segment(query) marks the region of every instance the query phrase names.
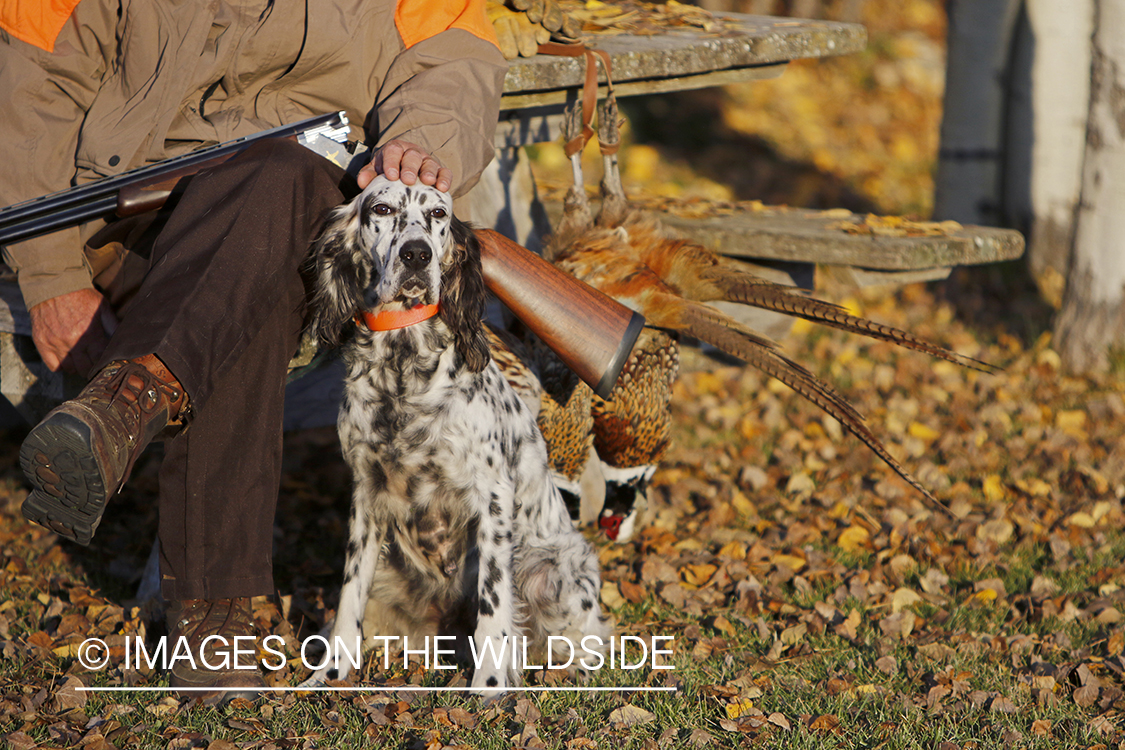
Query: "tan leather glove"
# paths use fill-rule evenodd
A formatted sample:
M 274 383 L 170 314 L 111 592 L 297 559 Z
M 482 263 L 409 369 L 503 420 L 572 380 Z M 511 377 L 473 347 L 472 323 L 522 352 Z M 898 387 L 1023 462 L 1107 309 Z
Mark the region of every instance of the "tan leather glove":
M 487 3 L 487 13 L 497 35 L 501 52 L 506 59 L 513 59 L 517 57 L 531 57 L 537 53 L 538 45 L 549 40 L 550 34 L 542 25 L 530 22 L 527 13 L 514 10 L 497 1 Z
M 538 45 L 548 42 L 554 34 L 575 37 L 580 30 L 580 24 L 566 16 L 555 0 L 489 0 L 486 5 L 488 16 L 497 34 L 502 54 L 508 59 L 533 56 L 537 53 Z

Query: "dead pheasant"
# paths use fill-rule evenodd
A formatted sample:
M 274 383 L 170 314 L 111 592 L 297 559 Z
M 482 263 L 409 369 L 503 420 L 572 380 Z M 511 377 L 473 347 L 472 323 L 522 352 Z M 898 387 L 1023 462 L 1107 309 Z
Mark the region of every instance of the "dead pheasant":
M 741 359 L 782 382 L 839 421 L 936 507 L 946 509 L 892 456 L 865 423 L 863 416 L 838 392 L 782 353 L 775 343 L 706 303 L 723 300 L 770 310 L 878 339 L 990 373 L 994 367 L 923 341 L 907 332 L 848 314 L 841 306 L 812 298 L 795 289 L 760 279 L 727 263 L 705 247 L 673 234 L 654 219 L 629 210 L 617 171 L 616 151 L 618 120 L 612 89 L 599 113 L 599 135 L 603 148 L 604 176 L 601 183 L 602 207 L 593 220 L 583 186 L 579 152 L 572 156 L 576 183 L 568 192 L 558 232 L 547 244 L 547 257 L 568 272 L 645 315 L 648 329 L 636 346 L 608 403 L 591 394 L 593 445 L 607 481 L 605 503 L 598 523 L 612 539 L 627 540 L 644 504 L 648 480 L 668 448 L 670 391 L 678 368 L 678 334 L 694 337 Z M 559 433 L 548 439 L 554 447 L 574 443 L 580 454 L 587 442 L 582 420 L 574 416 L 543 429 Z M 574 114 L 567 120 L 567 137 L 576 137 L 581 120 Z M 581 399 L 553 403 L 551 409 L 582 409 Z M 560 392 L 544 386 L 543 403 L 554 401 Z M 550 359 L 549 352 L 540 351 L 540 362 Z

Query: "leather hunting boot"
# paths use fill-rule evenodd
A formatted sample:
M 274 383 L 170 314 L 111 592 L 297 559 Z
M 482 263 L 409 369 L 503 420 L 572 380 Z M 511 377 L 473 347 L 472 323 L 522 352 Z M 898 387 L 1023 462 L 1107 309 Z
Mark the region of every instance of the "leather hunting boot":
M 173 659 L 169 683 L 172 688 L 194 688 L 180 693 L 180 697 L 192 697 L 209 704 L 224 704 L 237 696 L 252 701 L 266 685 L 257 665 L 257 650 L 250 598 L 240 598 L 211 600 L 195 599 L 171 602 L 167 615 L 170 632 L 168 650 L 170 654 L 190 652 L 192 659 L 179 658 Z
M 34 488 L 22 505 L 23 516 L 81 545 L 88 545 L 101 520 L 109 497 L 122 487 L 143 449 L 182 414 L 186 415 L 187 398 L 181 386 L 154 354 L 136 359 L 112 362 L 99 372 L 75 399 L 67 401 L 48 414 L 28 435 L 20 450 L 21 469 Z

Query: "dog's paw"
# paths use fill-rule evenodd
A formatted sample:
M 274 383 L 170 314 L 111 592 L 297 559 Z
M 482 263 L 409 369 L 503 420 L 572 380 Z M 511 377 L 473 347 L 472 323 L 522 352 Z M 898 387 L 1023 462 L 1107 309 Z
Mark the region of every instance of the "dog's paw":
M 315 672 L 308 678 L 297 686 L 301 688 L 311 688 L 328 686 L 330 682 L 337 682 L 347 680 L 350 673 L 350 669 L 344 668 L 326 667 Z
M 325 687 L 327 685 L 327 681 L 323 676 L 318 673 L 315 673 L 296 686 L 300 689 L 304 689 Z

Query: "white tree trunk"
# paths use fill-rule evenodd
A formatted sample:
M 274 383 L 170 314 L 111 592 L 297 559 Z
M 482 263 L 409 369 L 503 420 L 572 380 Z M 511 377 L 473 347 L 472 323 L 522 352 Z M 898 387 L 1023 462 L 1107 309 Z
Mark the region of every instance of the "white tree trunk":
M 1073 254 L 1062 311 L 1056 325 L 1056 344 L 1068 368 L 1077 371 L 1103 370 L 1107 367 L 1113 349 L 1125 346 L 1125 4 L 1119 0 L 1096 0 L 1091 90 L 1081 197 Z
M 947 73 L 938 170 L 935 182 L 935 217 L 976 224 L 997 224 L 1000 220 L 1002 147 L 1004 133 L 1009 52 L 1020 0 L 952 0 L 949 6 L 950 21 L 947 60 Z
M 1047 301 L 1057 308 L 1061 305 L 1066 273 L 1074 238 L 1074 223 L 1081 189 L 1090 93 L 1091 45 L 1094 28 L 1094 0 L 1026 0 L 1032 38 L 1032 131 L 1030 189 L 1031 217 L 1027 255 L 1030 269 Z

